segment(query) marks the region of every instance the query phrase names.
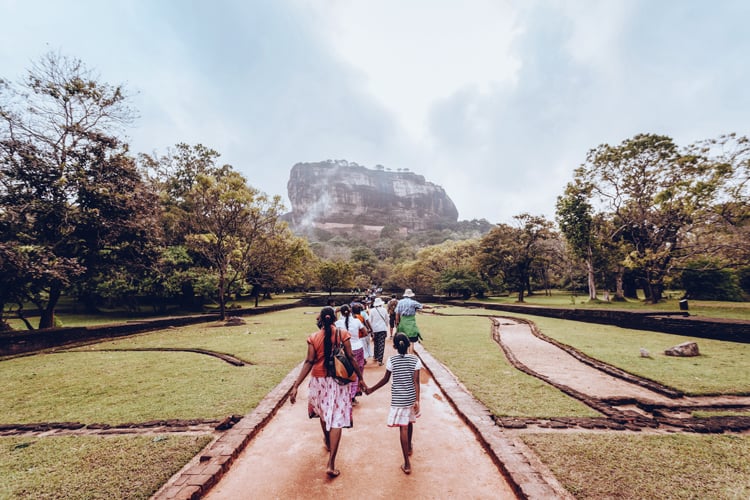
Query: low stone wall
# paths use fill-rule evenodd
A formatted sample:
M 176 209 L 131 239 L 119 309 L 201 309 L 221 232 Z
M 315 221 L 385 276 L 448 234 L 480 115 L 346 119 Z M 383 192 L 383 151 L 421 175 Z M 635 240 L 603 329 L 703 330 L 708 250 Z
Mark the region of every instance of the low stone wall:
M 694 337 L 746 343 L 750 343 L 750 321 L 735 320 L 690 316 L 688 312 L 681 311 L 672 313 L 607 309 L 580 309 L 556 308 L 530 305 L 485 303 L 425 296 L 417 298 L 424 303 L 442 303 L 563 319 L 619 326 L 625 328 L 654 331 Z M 202 314 L 198 315 L 171 317 L 88 327 L 60 328 L 42 330 L 9 332 L 0 335 L 0 356 L 9 356 L 29 353 L 51 348 L 114 338 L 175 326 L 182 326 L 218 320 L 218 314 Z M 312 307 L 323 307 L 331 297 L 338 304 L 350 301 L 351 295 L 335 295 L 330 296 L 310 296 L 289 304 L 240 309 L 228 311 L 228 316 L 248 316 L 303 306 Z
M 613 325 L 633 329 L 654 331 L 694 337 L 746 343 L 750 343 L 750 321 L 690 316 L 687 311 L 663 312 L 623 310 L 611 309 L 590 309 L 556 308 L 531 305 L 507 304 L 495 304 L 480 302 L 451 301 L 452 304 L 471 307 L 479 307 L 491 310 L 503 311 L 593 323 Z
M 186 316 L 165 317 L 156 319 L 135 320 L 122 323 L 84 327 L 56 328 L 40 330 L 7 332 L 0 335 L 0 356 L 9 356 L 29 353 L 56 347 L 72 345 L 106 339 L 116 338 L 143 332 L 161 329 L 215 321 L 219 318 L 217 313 Z M 299 303 L 293 303 L 253 308 L 235 309 L 227 311 L 227 316 L 248 316 L 299 307 Z

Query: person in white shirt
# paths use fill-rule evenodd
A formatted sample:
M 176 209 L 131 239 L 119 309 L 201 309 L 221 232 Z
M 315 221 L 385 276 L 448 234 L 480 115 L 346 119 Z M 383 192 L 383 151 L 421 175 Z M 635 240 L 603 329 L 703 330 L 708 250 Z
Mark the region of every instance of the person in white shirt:
M 334 323 L 336 327 L 348 331 L 351 335 L 350 341 L 352 352 L 361 372 L 364 368 L 365 361 L 362 340 L 367 334 L 367 330 L 360 320 L 353 316 L 349 305 L 345 304 L 340 307 L 341 318 Z M 357 405 L 356 397 L 359 390 L 359 380 L 350 383 L 352 403 Z
M 389 314 L 382 299 L 379 297 L 373 301 L 373 306 L 370 310 L 370 323 L 373 331 L 374 343 L 374 360 L 378 362 L 379 366 L 383 366 L 383 359 L 386 339 L 389 323 Z

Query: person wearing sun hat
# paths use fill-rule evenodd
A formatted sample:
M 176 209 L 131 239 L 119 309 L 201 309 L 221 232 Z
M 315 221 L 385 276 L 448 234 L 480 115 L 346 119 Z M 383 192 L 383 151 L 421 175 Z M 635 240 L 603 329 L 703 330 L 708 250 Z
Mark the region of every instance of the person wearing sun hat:
M 413 299 L 415 295 L 412 289 L 408 288 L 404 291 L 403 298 L 398 303 L 396 307 L 396 320 L 397 332 L 402 332 L 409 338 L 410 344 L 410 352 L 413 352 L 413 345 L 421 339 L 421 335 L 416 322 L 416 311 L 423 309 L 423 305 L 417 301 Z

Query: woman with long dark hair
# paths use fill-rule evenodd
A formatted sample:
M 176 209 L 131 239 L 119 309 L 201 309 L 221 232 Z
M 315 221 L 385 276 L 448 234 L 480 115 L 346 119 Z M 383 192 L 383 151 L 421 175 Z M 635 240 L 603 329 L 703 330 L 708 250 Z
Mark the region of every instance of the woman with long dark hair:
M 362 378 L 362 372 L 352 352 L 349 332 L 335 327 L 336 314 L 333 308 L 327 306 L 321 310 L 319 318 L 320 330 L 310 335 L 307 340 L 307 354 L 302 367 L 289 395 L 290 403 L 295 404 L 298 388 L 307 375 L 311 373 L 308 398 L 308 413 L 311 419 L 318 415 L 324 436 L 325 445 L 329 452 L 329 456 L 326 473 L 332 478 L 337 477 L 340 472 L 335 467 L 335 461 L 340 441 L 342 428 L 352 427 L 352 405 L 349 384 L 341 385 L 332 375 L 330 362 L 334 344 L 342 344 L 347 355 L 355 369 L 362 390 L 366 391 L 367 387 Z

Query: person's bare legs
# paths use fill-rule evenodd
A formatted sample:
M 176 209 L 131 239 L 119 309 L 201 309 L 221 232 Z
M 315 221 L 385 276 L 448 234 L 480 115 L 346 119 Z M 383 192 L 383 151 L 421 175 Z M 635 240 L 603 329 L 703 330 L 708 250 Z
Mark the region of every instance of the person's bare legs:
M 406 474 L 410 474 L 411 471 L 409 455 L 411 454 L 411 431 L 412 425 L 410 424 L 407 426 L 399 426 L 400 436 L 400 442 L 404 459 L 404 463 L 401 467 L 402 471 Z
M 321 418 L 319 418 L 321 426 L 324 436 L 324 443 L 327 451 L 330 451 L 330 434 L 328 430 L 326 429 L 326 425 L 325 421 Z
M 413 450 L 412 444 L 413 430 L 413 424 L 409 422 L 408 427 L 408 447 L 409 455 L 411 455 Z
M 341 473 L 335 467 L 335 461 L 339 445 L 342 432 L 342 428 L 332 428 L 329 432 L 329 436 L 330 448 L 328 466 L 326 473 L 331 477 L 336 477 Z

